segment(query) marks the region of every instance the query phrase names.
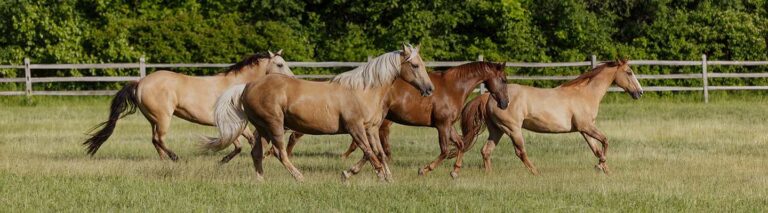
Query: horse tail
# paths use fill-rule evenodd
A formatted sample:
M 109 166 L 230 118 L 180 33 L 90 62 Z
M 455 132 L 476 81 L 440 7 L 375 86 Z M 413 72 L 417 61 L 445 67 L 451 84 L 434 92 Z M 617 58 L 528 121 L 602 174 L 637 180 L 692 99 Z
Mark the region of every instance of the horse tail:
M 202 148 L 205 150 L 218 151 L 227 147 L 235 141 L 245 129 L 247 125 L 247 119 L 241 103 L 241 96 L 245 88 L 245 84 L 240 84 L 232 87 L 225 91 L 217 100 L 214 109 L 214 118 L 219 134 L 219 138 L 209 137 L 202 142 Z
M 462 138 L 464 145 L 462 152 L 466 152 L 471 149 L 479 134 L 486 128 L 487 106 L 490 97 L 489 93 L 484 93 L 472 100 L 462 109 L 461 120 Z M 456 150 L 452 150 L 449 156 L 450 158 L 455 157 L 457 153 Z
M 86 140 L 83 145 L 87 146 L 87 153 L 92 156 L 93 156 L 104 142 L 112 135 L 117 123 L 119 119 L 136 112 L 137 105 L 138 101 L 136 93 L 138 82 L 134 81 L 129 83 L 116 93 L 111 103 L 109 116 L 108 120 L 101 123 L 95 126 L 88 131 L 91 137 Z M 94 134 L 93 131 L 100 127 L 103 127 Z

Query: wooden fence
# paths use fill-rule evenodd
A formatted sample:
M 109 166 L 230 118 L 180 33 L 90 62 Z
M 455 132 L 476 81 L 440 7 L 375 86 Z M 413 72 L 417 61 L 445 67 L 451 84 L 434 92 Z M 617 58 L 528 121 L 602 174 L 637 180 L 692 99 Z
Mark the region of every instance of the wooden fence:
M 211 64 L 193 63 L 171 64 L 154 64 L 146 63 L 143 56 L 138 63 L 83 64 L 31 64 L 27 57 L 24 61 L 24 65 L 0 65 L 0 69 L 24 69 L 25 78 L 0 78 L 0 83 L 25 83 L 25 91 L 0 91 L 0 96 L 15 95 L 113 95 L 116 90 L 60 91 L 32 91 L 32 83 L 57 82 L 117 82 L 137 80 L 145 76 L 147 68 L 224 68 L 232 64 Z M 768 73 L 708 73 L 708 66 L 755 66 L 768 65 L 768 61 L 708 61 L 706 55 L 702 55 L 702 60 L 698 61 L 641 60 L 631 60 L 629 64 L 638 66 L 647 65 L 670 66 L 694 66 L 701 67 L 701 73 L 649 75 L 637 75 L 637 79 L 701 79 L 704 84 L 700 87 L 659 86 L 644 87 L 644 91 L 703 91 L 704 102 L 708 102 L 709 96 L 709 91 L 718 90 L 768 90 L 768 86 L 709 86 L 709 78 L 768 78 Z M 48 69 L 139 69 L 139 76 L 103 76 L 75 77 L 39 77 L 35 78 L 31 77 L 32 70 L 46 70 Z M 536 63 L 518 62 L 507 62 L 506 67 L 515 67 L 528 68 L 597 66 L 599 62 L 593 54 L 590 61 L 575 62 Z M 350 67 L 360 66 L 366 62 L 288 62 L 289 67 L 327 68 Z M 577 76 L 507 76 L 511 80 L 568 80 Z M 466 63 L 470 61 L 434 61 L 436 62 L 425 62 L 428 67 L 449 67 Z M 329 79 L 333 75 L 298 75 L 299 78 L 310 79 Z M 622 91 L 618 88 L 611 88 L 610 91 Z M 484 56 L 480 55 L 477 60 L 482 61 Z

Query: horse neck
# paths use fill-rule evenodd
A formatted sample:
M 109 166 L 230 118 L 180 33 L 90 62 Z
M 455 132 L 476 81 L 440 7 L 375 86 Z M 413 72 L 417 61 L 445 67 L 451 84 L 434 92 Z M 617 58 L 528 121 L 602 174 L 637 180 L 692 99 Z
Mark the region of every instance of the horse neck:
M 251 66 L 253 67 L 244 67 L 239 70 L 235 71 L 234 70 L 232 74 L 225 75 L 225 76 L 228 80 L 234 84 L 240 84 L 249 82 L 257 79 L 267 74 L 266 73 L 261 67 Z
M 483 71 L 479 72 L 473 69 L 458 69 L 460 70 L 449 71 L 444 72 L 442 76 L 441 74 L 441 79 L 446 87 L 440 89 L 446 92 L 453 94 L 452 96 L 456 94 L 460 94 L 462 99 L 462 103 L 470 93 L 474 91 L 475 88 L 484 81 L 493 77 L 487 72 Z
M 584 90 L 582 94 L 586 95 L 596 102 L 595 104 L 599 104 L 605 95 L 615 79 L 616 69 L 614 66 L 609 68 L 604 68 L 609 70 L 605 70 L 593 77 L 586 86 L 580 89 Z

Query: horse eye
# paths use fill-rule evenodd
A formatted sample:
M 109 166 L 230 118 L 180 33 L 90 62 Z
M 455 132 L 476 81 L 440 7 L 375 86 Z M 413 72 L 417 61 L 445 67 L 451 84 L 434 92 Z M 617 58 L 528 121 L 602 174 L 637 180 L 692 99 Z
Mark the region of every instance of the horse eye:
M 276 65 L 281 68 L 285 65 L 282 64 L 278 64 Z
M 417 64 L 412 64 L 412 67 L 416 69 L 420 68 L 419 67 L 419 65 Z

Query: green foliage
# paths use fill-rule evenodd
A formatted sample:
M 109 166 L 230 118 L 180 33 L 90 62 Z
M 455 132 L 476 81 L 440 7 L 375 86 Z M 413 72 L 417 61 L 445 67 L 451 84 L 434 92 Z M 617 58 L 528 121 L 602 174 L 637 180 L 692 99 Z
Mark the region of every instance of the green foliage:
M 428 60 L 475 60 L 480 53 L 492 61 L 535 61 L 540 62 L 583 61 L 593 54 L 606 61 L 619 58 L 642 59 L 701 60 L 701 54 L 707 54 L 710 60 L 768 60 L 768 5 L 762 0 L 712 1 L 670 0 L 650 1 L 636 0 L 614 1 L 580 0 L 452 0 L 417 1 L 396 0 L 376 1 L 354 0 L 333 1 L 267 0 L 252 1 L 246 0 L 151 0 L 143 1 L 87 0 L 60 1 L 56 0 L 0 1 L 0 64 L 21 64 L 24 57 L 29 57 L 33 63 L 90 63 L 135 62 L 144 55 L 149 63 L 234 63 L 250 52 L 285 49 L 286 59 L 294 61 L 364 61 L 367 57 L 398 49 L 402 42 L 422 44 L 424 58 Z M 35 72 L 35 76 L 100 76 L 135 75 L 136 70 L 55 70 Z M 555 68 L 551 69 L 509 69 L 510 73 L 525 75 L 571 75 L 583 72 L 585 68 Z M 700 72 L 697 67 L 642 66 L 635 69 L 643 74 Z M 38 85 L 50 89 L 90 89 L 120 86 L 116 84 L 55 83 Z M 713 85 L 761 85 L 767 82 L 763 79 L 713 79 Z M 765 67 L 711 67 L 712 72 L 765 72 Z M 655 80 L 642 82 L 649 85 L 701 85 L 697 80 Z M 314 74 L 340 72 L 344 69 L 296 69 L 297 73 Z M 218 71 L 211 69 L 179 69 L 183 73 L 205 75 Z M 17 70 L 0 70 L 1 77 L 20 76 Z M 537 86 L 553 86 L 559 82 L 539 82 Z

